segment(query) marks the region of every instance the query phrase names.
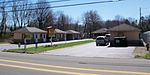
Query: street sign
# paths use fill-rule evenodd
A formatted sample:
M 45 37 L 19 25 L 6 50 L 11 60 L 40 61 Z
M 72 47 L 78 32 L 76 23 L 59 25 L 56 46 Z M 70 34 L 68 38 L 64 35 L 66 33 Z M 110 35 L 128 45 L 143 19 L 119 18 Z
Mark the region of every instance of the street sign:
M 47 27 L 48 38 L 49 37 L 50 37 L 54 35 L 55 28 L 54 28 L 51 26 Z
M 48 28 L 48 35 L 49 37 L 54 36 L 54 33 L 55 29 L 54 28 L 50 28 L 49 30 Z

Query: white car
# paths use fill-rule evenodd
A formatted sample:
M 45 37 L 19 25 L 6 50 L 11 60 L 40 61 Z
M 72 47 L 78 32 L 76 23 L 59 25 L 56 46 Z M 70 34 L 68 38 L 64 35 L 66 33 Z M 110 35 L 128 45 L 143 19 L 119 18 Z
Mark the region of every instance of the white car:
M 107 40 L 106 42 L 105 36 L 98 36 L 96 39 L 96 46 L 104 45 L 105 47 L 107 44 Z

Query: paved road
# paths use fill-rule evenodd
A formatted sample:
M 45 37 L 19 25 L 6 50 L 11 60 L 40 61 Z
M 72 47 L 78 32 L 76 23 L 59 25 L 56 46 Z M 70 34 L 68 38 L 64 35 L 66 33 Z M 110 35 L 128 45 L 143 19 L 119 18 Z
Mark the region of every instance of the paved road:
M 44 53 L 41 54 L 57 55 L 71 56 L 86 57 L 98 57 L 113 58 L 134 58 L 133 52 L 135 48 L 136 47 L 115 47 L 99 46 L 95 46 L 95 43 L 92 43 L 88 44 L 82 45 L 74 47 L 73 47 L 62 49 L 51 51 Z
M 13 49 L 17 49 L 18 47 L 18 45 L 16 44 L 0 44 L 0 51 L 4 50 Z M 57 42 L 53 42 L 53 44 L 59 44 L 72 42 L 81 41 L 88 40 L 92 40 L 90 39 L 84 39 L 80 40 L 76 40 L 64 41 Z M 38 46 L 49 45 L 51 45 L 51 43 L 39 43 Z M 28 47 L 35 47 L 35 44 L 30 44 L 28 45 L 26 46 Z M 24 45 L 21 45 L 21 48 L 24 48 Z
M 36 54 L 32 55 L 28 54 L 24 54 L 6 53 L 0 52 L 0 75 L 39 75 L 150 75 L 150 62 L 149 60 L 141 59 L 121 59 L 103 58 L 88 58 L 74 57 L 58 56 L 46 55 Z

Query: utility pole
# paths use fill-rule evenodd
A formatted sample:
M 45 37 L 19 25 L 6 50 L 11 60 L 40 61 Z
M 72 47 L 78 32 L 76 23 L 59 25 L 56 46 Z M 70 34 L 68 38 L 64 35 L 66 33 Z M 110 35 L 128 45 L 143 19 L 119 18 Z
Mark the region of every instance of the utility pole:
M 139 23 L 140 27 L 142 30 L 143 32 L 142 21 L 142 15 L 141 17 L 142 10 L 140 6 L 140 22 Z
M 141 23 L 141 6 L 140 8 L 140 25 Z

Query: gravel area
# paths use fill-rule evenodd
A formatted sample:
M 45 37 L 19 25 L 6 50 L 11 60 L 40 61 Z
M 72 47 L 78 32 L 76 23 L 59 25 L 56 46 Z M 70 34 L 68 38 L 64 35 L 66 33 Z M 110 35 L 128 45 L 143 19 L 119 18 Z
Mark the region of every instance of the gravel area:
M 146 47 L 136 47 L 133 54 L 134 54 L 135 58 L 143 58 L 144 55 L 148 53 L 149 53 L 146 49 Z

